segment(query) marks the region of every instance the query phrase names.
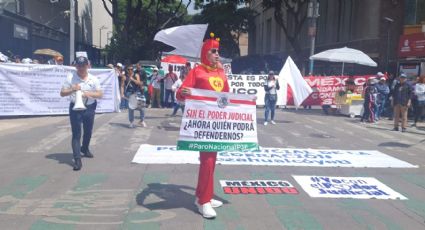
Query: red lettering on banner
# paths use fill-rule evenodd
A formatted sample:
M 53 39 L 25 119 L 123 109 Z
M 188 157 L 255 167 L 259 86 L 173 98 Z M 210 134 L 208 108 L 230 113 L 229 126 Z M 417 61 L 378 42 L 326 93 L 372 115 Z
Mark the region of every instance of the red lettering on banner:
M 342 90 L 345 90 L 345 86 L 348 79 L 353 79 L 356 86 L 354 93 L 362 94 L 363 88 L 362 86 L 366 83 L 368 79 L 376 77 L 375 75 L 367 75 L 363 76 L 355 76 L 351 77 L 345 76 L 309 76 L 304 78 L 313 90 L 313 92 L 301 105 L 335 105 L 335 97 L 336 93 Z M 288 85 L 288 93 L 287 97 L 288 101 L 287 105 L 293 105 L 293 101 L 292 90 Z
M 298 190 L 295 188 L 288 187 L 286 188 L 281 188 L 283 193 L 288 194 L 299 194 Z
M 242 187 L 240 188 L 241 194 L 257 194 L 256 188 L 254 187 Z
M 299 194 L 298 190 L 296 188 L 292 187 L 223 187 L 223 190 L 225 194 Z

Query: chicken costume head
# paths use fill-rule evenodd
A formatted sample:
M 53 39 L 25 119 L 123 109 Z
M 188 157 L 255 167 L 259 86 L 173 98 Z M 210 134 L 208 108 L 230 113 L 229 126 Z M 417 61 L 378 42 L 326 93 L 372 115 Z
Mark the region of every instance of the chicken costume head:
M 211 65 L 213 64 L 208 60 L 208 51 L 213 48 L 219 50 L 219 43 L 220 39 L 218 38 L 214 38 L 214 33 L 210 33 L 210 38 L 204 41 L 201 52 L 201 63 L 210 67 L 216 67 Z

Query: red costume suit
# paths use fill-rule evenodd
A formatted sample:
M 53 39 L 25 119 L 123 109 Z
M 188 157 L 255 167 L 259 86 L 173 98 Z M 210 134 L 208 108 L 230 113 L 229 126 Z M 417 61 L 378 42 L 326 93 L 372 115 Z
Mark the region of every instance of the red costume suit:
M 184 100 L 181 90 L 185 88 L 193 88 L 209 90 L 213 90 L 219 92 L 229 92 L 229 85 L 223 69 L 219 63 L 217 66 L 212 66 L 207 57 L 209 49 L 219 49 L 219 41 L 213 39 L 209 39 L 204 42 L 201 53 L 201 64 L 197 66 L 189 72 L 182 85 L 179 89 L 176 96 L 180 100 Z M 214 195 L 214 174 L 217 152 L 200 152 L 200 163 L 198 180 L 198 184 L 196 190 L 196 196 L 200 205 L 210 202 Z

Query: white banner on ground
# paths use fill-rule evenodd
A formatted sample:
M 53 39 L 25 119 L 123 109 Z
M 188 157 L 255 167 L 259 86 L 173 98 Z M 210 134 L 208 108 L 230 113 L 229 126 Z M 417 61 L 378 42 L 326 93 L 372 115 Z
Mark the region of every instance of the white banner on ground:
M 259 151 L 233 152 L 219 152 L 217 158 L 217 163 L 225 165 L 253 165 L 276 166 L 299 166 L 322 167 L 347 167 L 396 168 L 415 168 L 419 167 L 377 151 L 369 150 L 328 150 L 306 149 L 272 148 L 262 148 L 261 146 Z M 133 159 L 132 163 L 153 164 L 198 164 L 199 153 L 190 151 L 177 151 L 176 146 L 164 145 L 154 145 L 143 144 L 139 148 Z
M 217 92 L 209 90 L 191 89 L 191 95 L 186 97 L 184 114 L 182 119 L 179 138 L 177 144 L 178 150 L 207 151 L 205 152 L 228 151 L 257 150 L 258 146 L 256 118 L 256 108 L 253 96 L 221 92 Z
M 407 198 L 387 186 L 376 179 L 371 177 L 338 177 L 316 176 L 292 176 L 310 197 L 335 198 L 373 199 L 394 199 L 407 200 Z
M 74 67 L 55 65 L 14 64 L 0 64 L 0 116 L 23 115 L 38 115 L 69 114 L 69 97 L 60 97 L 60 91 L 68 73 L 75 70 Z M 99 79 L 104 95 L 102 99 L 98 100 L 97 111 L 98 113 L 118 111 L 119 98 L 118 81 L 115 71 L 112 69 L 91 69 L 88 71 Z

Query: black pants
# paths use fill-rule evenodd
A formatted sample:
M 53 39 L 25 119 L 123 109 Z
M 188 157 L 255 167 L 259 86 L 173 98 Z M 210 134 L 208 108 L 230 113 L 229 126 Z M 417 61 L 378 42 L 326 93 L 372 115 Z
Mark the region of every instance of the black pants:
M 95 113 L 97 102 L 90 105 L 86 105 L 87 109 L 80 111 L 75 111 L 72 109 L 74 105 L 73 103 L 70 104 L 69 111 L 70 120 L 72 132 L 72 142 L 71 142 L 73 153 L 73 158 L 81 158 L 81 151 L 85 152 L 89 149 L 90 139 L 91 139 L 94 122 Z M 81 144 L 81 125 L 83 125 L 83 129 L 84 131 L 82 145 Z

